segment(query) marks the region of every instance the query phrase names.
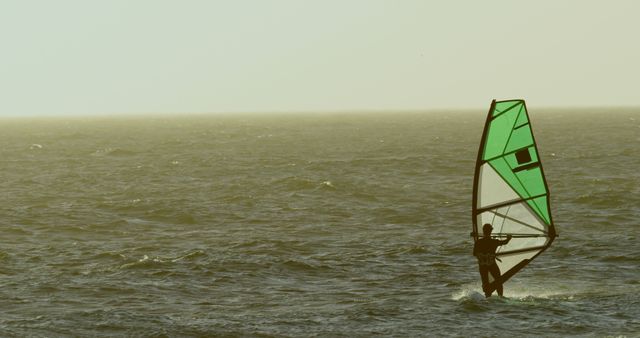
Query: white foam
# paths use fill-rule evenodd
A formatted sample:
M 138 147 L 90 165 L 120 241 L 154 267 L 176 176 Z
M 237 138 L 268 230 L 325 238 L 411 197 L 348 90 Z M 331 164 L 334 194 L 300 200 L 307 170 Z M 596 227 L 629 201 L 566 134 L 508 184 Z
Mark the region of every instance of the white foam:
M 331 188 L 335 188 L 335 187 L 332 183 L 331 181 L 325 181 L 321 183 L 321 185 L 327 187 Z
M 519 299 L 521 300 L 534 298 L 535 299 L 548 299 L 558 297 L 556 296 L 566 295 L 566 293 L 560 290 L 531 288 L 527 289 L 522 288 L 512 288 L 506 289 L 505 286 L 504 296 L 513 299 Z
M 548 285 L 527 285 L 516 283 L 511 283 L 504 286 L 504 295 L 506 298 L 519 300 L 540 299 L 565 298 L 569 300 L 573 299 L 575 292 L 566 288 Z M 474 283 L 461 286 L 460 290 L 453 294 L 452 295 L 452 300 L 470 299 L 476 301 L 487 299 L 486 298 L 479 283 Z M 494 297 L 496 294 L 494 291 Z
M 568 299 L 572 299 L 576 292 L 575 288 L 570 288 L 565 285 L 558 285 L 546 283 L 539 284 L 523 283 L 519 283 L 509 283 L 504 286 L 504 295 L 509 298 L 522 299 L 529 299 L 533 298 L 538 299 L 546 299 L 564 297 Z
M 481 301 L 486 299 L 483 293 L 482 293 L 477 290 L 482 290 L 480 284 L 467 284 L 462 286 L 460 290 L 452 295 L 452 299 L 455 300 L 470 299 L 476 301 Z

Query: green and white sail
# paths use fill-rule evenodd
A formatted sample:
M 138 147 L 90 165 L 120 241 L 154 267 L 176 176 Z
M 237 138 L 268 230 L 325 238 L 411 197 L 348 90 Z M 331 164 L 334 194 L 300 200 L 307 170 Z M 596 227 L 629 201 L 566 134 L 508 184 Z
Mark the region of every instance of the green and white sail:
M 472 235 L 475 242 L 482 234 L 482 226 L 486 223 L 492 224 L 493 228 L 492 236 L 504 239 L 508 235 L 512 235 L 512 239 L 507 245 L 499 246 L 496 252 L 497 263 L 502 273 L 501 282 L 506 281 L 548 247 L 556 236 L 551 213 L 549 192 L 524 100 L 497 101 L 493 100 L 488 114 L 484 129 L 475 170 L 472 207 L 473 229 Z M 496 285 L 489 274 L 492 291 Z

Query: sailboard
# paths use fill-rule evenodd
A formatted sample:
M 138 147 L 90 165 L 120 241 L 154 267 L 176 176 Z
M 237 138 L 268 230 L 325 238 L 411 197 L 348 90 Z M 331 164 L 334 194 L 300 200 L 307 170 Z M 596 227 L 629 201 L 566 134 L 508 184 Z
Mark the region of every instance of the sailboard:
M 482 235 L 482 225 L 488 223 L 493 226 L 492 238 L 504 239 L 510 234 L 513 239 L 496 250 L 496 262 L 501 272 L 500 279 L 495 281 L 489 273 L 488 293 L 492 292 L 501 284 L 508 280 L 550 246 L 557 235 L 551 213 L 549 190 L 524 100 L 513 100 L 499 101 L 493 100 L 485 123 L 476 163 L 473 187 L 472 220 L 473 230 L 471 234 L 475 243 Z

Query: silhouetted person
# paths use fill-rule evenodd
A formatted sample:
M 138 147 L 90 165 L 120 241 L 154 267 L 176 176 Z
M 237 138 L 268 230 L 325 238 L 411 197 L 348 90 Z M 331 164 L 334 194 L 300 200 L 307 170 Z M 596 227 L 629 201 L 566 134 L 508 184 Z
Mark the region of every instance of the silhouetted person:
M 501 274 L 500 270 L 496 263 L 496 257 L 495 253 L 498 246 L 505 245 L 511 240 L 512 236 L 508 235 L 506 240 L 500 240 L 491 238 L 491 234 L 493 227 L 488 223 L 483 225 L 483 237 L 477 240 L 474 245 L 473 254 L 478 259 L 479 269 L 482 281 L 482 286 L 486 297 L 490 297 L 492 292 L 488 292 L 489 283 L 488 272 L 493 276 L 494 280 L 498 280 L 500 278 Z M 503 288 L 501 283 L 495 288 L 499 296 L 503 296 Z

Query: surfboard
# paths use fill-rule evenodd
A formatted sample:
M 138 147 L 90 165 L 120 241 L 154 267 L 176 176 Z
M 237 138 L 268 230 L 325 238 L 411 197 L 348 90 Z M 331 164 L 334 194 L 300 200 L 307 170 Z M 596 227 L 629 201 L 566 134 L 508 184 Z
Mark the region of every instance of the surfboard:
M 511 234 L 512 240 L 507 244 L 499 247 L 496 251 L 496 261 L 502 276 L 496 281 L 489 273 L 489 293 L 493 292 L 497 286 L 506 282 L 550 246 L 557 235 L 551 214 L 550 195 L 541 160 L 533 133 L 529 116 L 524 100 L 509 100 L 499 101 L 493 100 L 488 113 L 481 138 L 475 170 L 473 187 L 472 218 L 472 236 L 475 243 L 482 235 L 481 227 L 486 223 L 493 224 L 492 238 L 504 239 Z

